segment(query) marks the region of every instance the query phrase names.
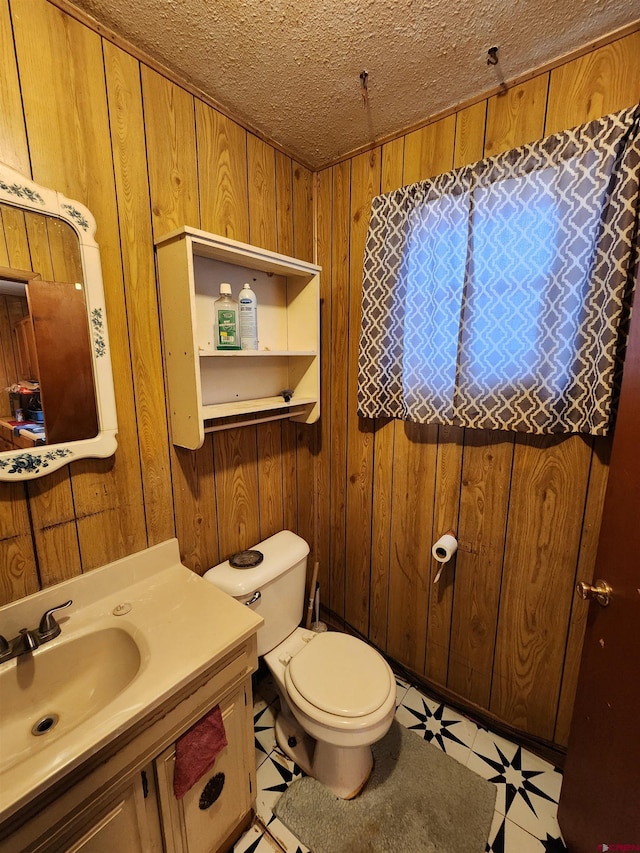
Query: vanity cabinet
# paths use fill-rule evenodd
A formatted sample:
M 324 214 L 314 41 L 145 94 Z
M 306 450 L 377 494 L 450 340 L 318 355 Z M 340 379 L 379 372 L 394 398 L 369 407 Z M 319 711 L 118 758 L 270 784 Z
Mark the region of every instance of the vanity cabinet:
M 192 449 L 202 446 L 205 432 L 282 418 L 308 423 L 314 423 L 319 417 L 319 266 L 202 231 L 186 227 L 163 237 L 156 242 L 165 359 L 173 444 Z M 233 296 L 237 301 L 244 282 L 249 283 L 257 298 L 259 350 L 217 350 L 215 344 L 215 304 L 222 281 L 231 284 Z
M 107 748 L 101 750 L 49 790 L 35 797 L 31 804 L 0 827 L 0 853 L 112 853 L 117 850 L 135 853 L 216 853 L 229 850 L 250 823 L 256 792 L 251 674 L 257 665 L 255 634 L 228 654 L 215 668 L 184 688 L 173 702 L 155 711 Z M 173 772 L 176 740 L 216 706 L 220 705 L 228 744 L 217 756 L 213 769 L 198 781 L 180 802 L 173 795 Z

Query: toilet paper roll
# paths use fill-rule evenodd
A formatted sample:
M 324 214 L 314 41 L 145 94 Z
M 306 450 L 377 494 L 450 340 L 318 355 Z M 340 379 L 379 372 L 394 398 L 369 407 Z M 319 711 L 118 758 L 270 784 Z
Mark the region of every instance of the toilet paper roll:
M 458 545 L 457 540 L 453 534 L 446 533 L 436 541 L 432 547 L 432 554 L 435 560 L 442 564 L 434 580 L 434 584 L 438 583 L 446 562 L 448 562 L 456 551 Z
M 450 534 L 443 534 L 433 545 L 432 550 L 432 554 L 435 560 L 441 563 L 447 563 L 456 552 L 458 546 L 458 542 L 454 535 Z

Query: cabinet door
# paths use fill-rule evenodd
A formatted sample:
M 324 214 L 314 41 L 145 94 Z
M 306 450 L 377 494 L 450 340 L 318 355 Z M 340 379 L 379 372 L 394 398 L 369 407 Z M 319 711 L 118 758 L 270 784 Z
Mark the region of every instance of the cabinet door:
M 250 682 L 248 679 L 239 689 L 226 697 L 220 703 L 228 744 L 216 759 L 214 767 L 200 779 L 179 802 L 173 794 L 173 774 L 175 762 L 175 747 L 171 747 L 156 760 L 162 825 L 167 853 L 212 853 L 228 848 L 242 828 L 244 820 L 250 812 L 255 780 Z
M 119 850 L 125 850 L 129 853 L 154 853 L 159 849 L 156 842 L 157 834 L 153 826 L 149 827 L 149 818 L 145 803 L 145 796 L 141 779 L 138 777 L 123 793 L 120 799 L 87 829 L 78 840 L 66 848 L 66 853 L 112 853 Z M 157 825 L 158 817 L 156 811 L 155 820 Z

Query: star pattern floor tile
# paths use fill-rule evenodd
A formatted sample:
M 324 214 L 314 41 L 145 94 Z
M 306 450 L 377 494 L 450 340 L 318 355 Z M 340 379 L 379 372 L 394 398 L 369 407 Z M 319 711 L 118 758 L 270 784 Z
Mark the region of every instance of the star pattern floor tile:
M 518 745 L 486 730 L 452 709 L 428 696 L 402 679 L 396 678 L 396 717 L 399 722 L 494 784 L 497 789 L 496 808 L 485 853 L 566 853 L 556 816 L 562 776 L 556 768 Z M 294 780 L 302 775 L 300 769 L 280 752 L 275 743 L 274 725 L 278 702 L 271 678 L 258 680 L 255 690 L 254 714 L 257 772 L 257 820 L 234 847 L 234 853 L 307 853 L 309 852 L 273 814 L 273 808 L 279 797 Z
M 256 767 L 259 768 L 262 763 L 276 747 L 275 733 L 274 728 L 275 722 L 275 718 L 278 708 L 277 701 L 266 705 L 262 699 L 259 703 L 254 703 L 254 727 L 255 749 Z
M 405 695 L 396 713 L 396 719 L 407 728 L 417 732 L 423 739 L 439 748 L 463 764 L 467 763 L 473 743 L 478 731 L 476 724 L 442 704 L 429 699 L 412 686 Z
M 274 749 L 257 770 L 257 784 L 258 788 L 256 806 L 257 815 L 264 824 L 268 825 L 273 815 L 273 808 L 279 797 L 295 779 L 302 775 L 300 768 L 280 753 L 278 749 Z
M 234 853 L 279 853 L 283 850 L 264 830 L 261 824 L 255 822 L 236 844 L 234 847 Z
M 496 810 L 529 833 L 540 839 L 561 837 L 556 815 L 562 776 L 553 766 L 521 747 L 483 729 L 479 729 L 467 767 L 495 784 L 497 789 Z

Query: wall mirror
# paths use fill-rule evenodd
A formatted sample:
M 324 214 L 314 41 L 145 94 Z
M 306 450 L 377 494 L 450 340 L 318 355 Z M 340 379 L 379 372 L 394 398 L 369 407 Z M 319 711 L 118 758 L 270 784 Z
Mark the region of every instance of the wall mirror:
M 42 187 L 0 162 L 0 481 L 39 477 L 80 458 L 109 456 L 115 452 L 117 427 L 115 401 L 99 250 L 95 240 L 96 222 L 86 207 L 48 188 Z

